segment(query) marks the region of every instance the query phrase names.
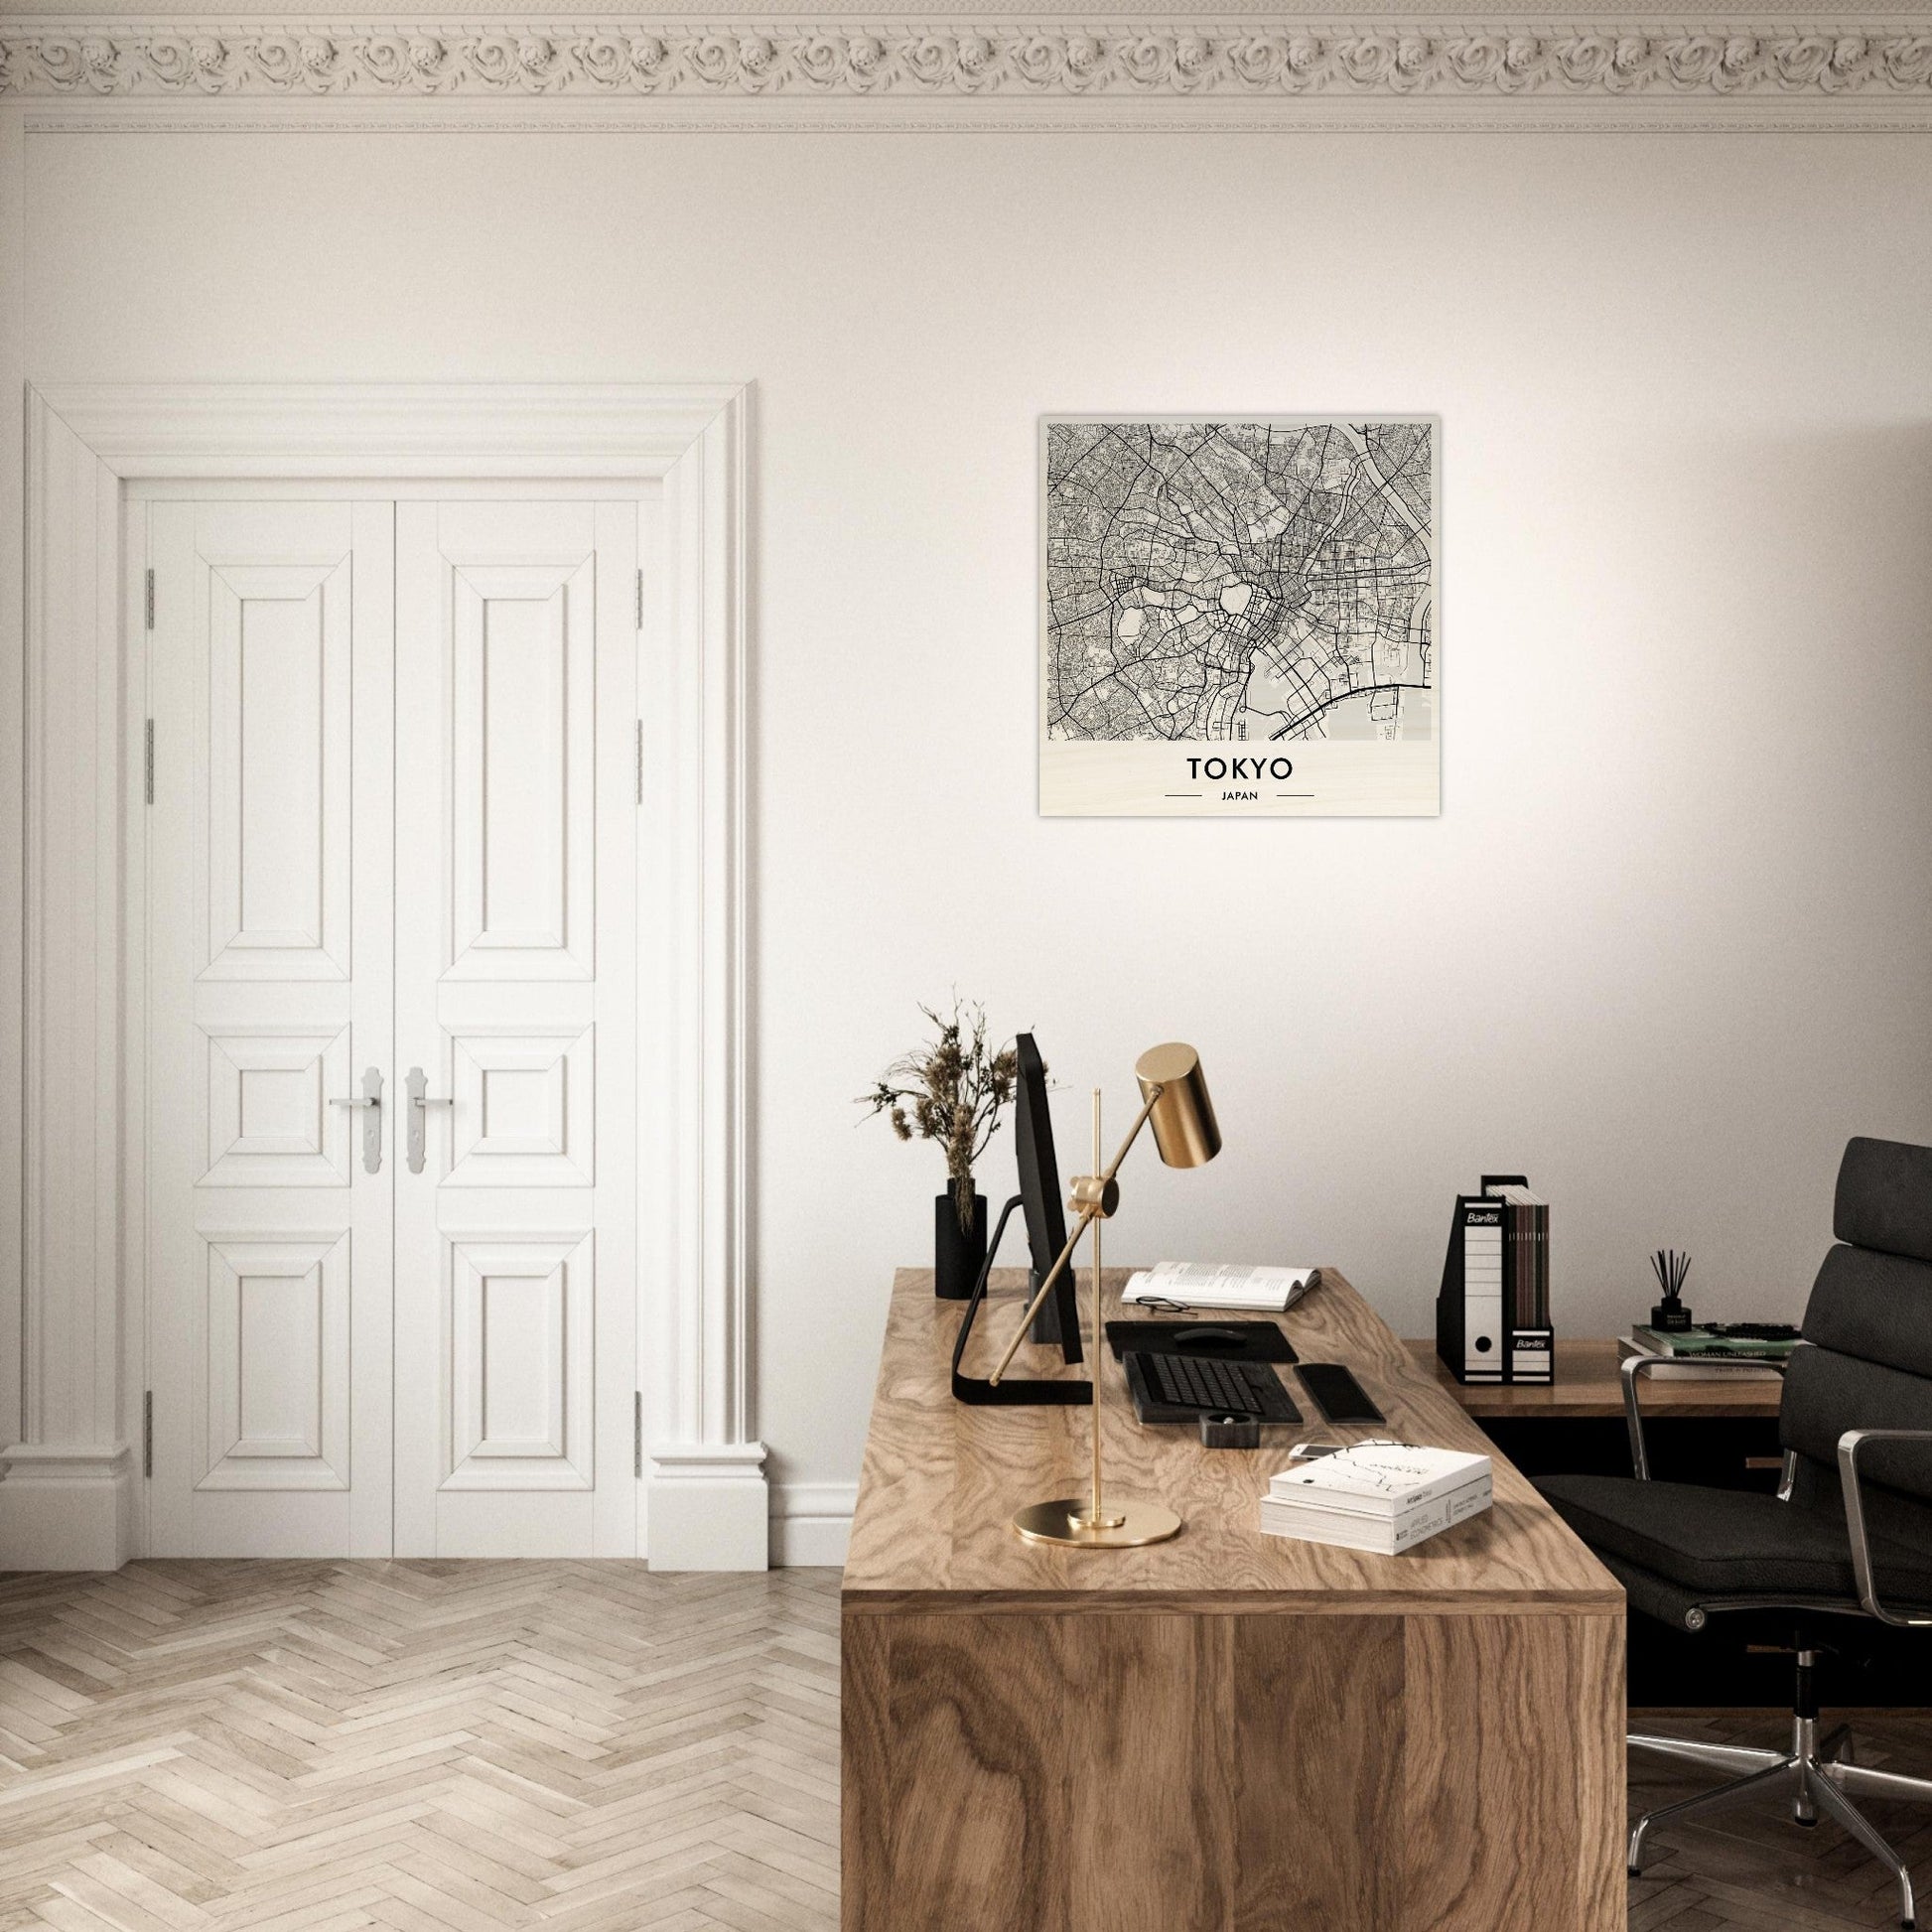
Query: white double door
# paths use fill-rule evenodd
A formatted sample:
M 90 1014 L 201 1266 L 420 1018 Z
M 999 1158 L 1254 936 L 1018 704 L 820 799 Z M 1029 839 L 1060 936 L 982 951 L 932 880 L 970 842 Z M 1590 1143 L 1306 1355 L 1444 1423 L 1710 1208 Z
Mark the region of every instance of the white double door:
M 632 1420 L 635 1302 L 635 735 L 639 503 L 475 497 L 439 500 L 155 500 L 146 505 L 154 603 L 147 677 L 155 743 L 147 843 L 145 1167 L 152 1447 L 148 1542 L 156 1555 L 622 1555 L 635 1549 Z

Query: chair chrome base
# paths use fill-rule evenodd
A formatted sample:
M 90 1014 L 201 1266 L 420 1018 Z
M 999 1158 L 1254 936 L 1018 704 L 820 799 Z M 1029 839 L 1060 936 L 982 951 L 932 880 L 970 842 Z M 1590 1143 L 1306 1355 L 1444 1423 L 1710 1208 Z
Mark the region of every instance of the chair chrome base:
M 1627 1744 L 1740 1775 L 1710 1791 L 1645 1814 L 1636 1823 L 1629 1837 L 1627 1863 L 1630 1875 L 1638 1875 L 1646 1837 L 1653 1828 L 1713 1813 L 1760 1795 L 1778 1792 L 1790 1795 L 1794 1823 L 1815 1826 L 1820 1814 L 1830 1817 L 1892 1872 L 1899 1889 L 1901 1927 L 1915 1926 L 1914 1892 L 1907 1866 L 1855 1805 L 1850 1794 L 1932 1802 L 1932 1782 L 1857 1765 L 1849 1726 L 1841 1725 L 1820 1738 L 1815 1718 L 1794 1717 L 1792 1748 L 1787 1752 L 1630 1733 Z

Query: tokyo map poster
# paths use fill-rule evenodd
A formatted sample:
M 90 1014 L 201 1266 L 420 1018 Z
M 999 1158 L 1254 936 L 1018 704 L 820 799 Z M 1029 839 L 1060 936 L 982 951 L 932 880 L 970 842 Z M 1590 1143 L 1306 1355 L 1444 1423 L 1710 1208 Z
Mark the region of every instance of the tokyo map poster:
M 1432 417 L 1154 418 L 1049 417 L 1043 420 L 1039 810 L 1046 815 L 1265 816 L 1437 814 L 1440 800 L 1440 420 Z

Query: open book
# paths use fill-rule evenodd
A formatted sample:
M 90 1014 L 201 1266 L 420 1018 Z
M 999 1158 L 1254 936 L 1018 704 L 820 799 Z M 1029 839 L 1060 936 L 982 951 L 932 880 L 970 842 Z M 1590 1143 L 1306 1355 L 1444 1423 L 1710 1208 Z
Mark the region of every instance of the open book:
M 1309 1289 L 1318 1285 L 1319 1273 L 1317 1269 L 1164 1262 L 1149 1270 L 1133 1273 L 1122 1295 L 1124 1304 L 1170 1304 L 1182 1308 L 1221 1309 L 1280 1313 L 1293 1306 Z

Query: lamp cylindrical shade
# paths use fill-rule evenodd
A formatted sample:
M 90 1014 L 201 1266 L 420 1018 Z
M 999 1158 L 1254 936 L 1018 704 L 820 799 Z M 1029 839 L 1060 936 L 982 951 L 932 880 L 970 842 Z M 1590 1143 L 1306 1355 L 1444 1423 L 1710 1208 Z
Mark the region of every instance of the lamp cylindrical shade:
M 1145 1101 L 1158 1092 L 1149 1117 L 1161 1158 L 1169 1167 L 1193 1168 L 1212 1160 L 1221 1150 L 1222 1140 L 1196 1050 L 1183 1042 L 1169 1042 L 1147 1049 L 1136 1063 L 1136 1074 Z

